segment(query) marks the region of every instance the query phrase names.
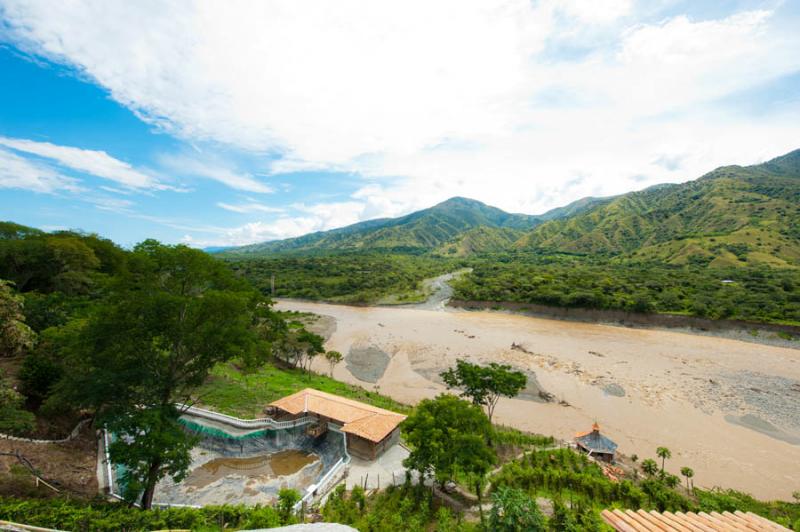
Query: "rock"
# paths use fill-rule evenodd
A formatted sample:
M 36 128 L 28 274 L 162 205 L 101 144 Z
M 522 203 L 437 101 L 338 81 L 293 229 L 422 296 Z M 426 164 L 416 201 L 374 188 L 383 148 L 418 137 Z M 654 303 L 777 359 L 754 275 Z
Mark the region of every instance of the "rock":
M 547 402 L 551 402 L 555 401 L 555 397 L 552 393 L 542 390 L 538 391 L 538 396 L 543 400 Z

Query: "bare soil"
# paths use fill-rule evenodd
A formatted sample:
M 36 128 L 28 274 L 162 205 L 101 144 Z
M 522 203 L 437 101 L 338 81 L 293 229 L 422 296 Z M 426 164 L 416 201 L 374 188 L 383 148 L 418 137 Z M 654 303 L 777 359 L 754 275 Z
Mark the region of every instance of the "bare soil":
M 87 426 L 75 440 L 61 444 L 38 444 L 0 439 L 0 452 L 11 453 L 18 452 L 30 462 L 43 478 L 67 495 L 74 495 L 92 498 L 98 493 L 96 472 L 97 443 L 94 430 Z M 43 485 L 36 489 L 33 485 L 33 478 L 15 457 L 1 455 L 0 460 L 0 496 L 28 496 L 37 495 L 45 497 L 57 494 Z

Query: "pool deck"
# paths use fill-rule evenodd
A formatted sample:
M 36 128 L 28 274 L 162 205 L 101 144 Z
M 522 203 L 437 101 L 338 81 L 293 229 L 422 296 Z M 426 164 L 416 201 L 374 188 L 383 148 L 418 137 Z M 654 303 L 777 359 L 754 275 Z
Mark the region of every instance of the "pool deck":
M 390 448 L 380 457 L 374 461 L 362 460 L 352 455 L 346 482 L 347 489 L 351 489 L 357 485 L 364 485 L 365 480 L 367 489 L 375 489 L 387 487 L 393 483 L 397 486 L 405 481 L 405 468 L 401 463 L 410 454 L 402 445 L 396 444 Z

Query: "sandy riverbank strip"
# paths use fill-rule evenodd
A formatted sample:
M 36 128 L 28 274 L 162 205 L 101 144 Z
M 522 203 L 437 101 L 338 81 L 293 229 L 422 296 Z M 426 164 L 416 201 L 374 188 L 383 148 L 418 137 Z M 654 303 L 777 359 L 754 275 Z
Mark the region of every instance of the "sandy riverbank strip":
M 637 329 L 545 319 L 493 312 L 441 312 L 403 308 L 364 308 L 296 301 L 279 301 L 278 309 L 317 313 L 335 319 L 336 326 L 326 345 L 352 358 L 346 361 L 335 368 L 335 378 L 377 390 L 398 400 L 412 404 L 445 390 L 437 375 L 461 357 L 480 362 L 498 361 L 510 364 L 536 377 L 537 389 L 516 400 L 501 400 L 496 412 L 497 422 L 566 439 L 597 421 L 625 454 L 637 454 L 642 458 L 654 456 L 656 446 L 668 446 L 674 454 L 666 466 L 676 474 L 683 465 L 695 469 L 697 485 L 730 487 L 747 491 L 761 498 L 788 498 L 800 485 L 800 446 L 791 443 L 800 436 L 800 350 L 761 345 L 722 338 L 684 334 L 672 331 Z M 554 396 L 555 402 L 537 401 L 539 388 Z M 320 360 L 316 369 L 327 372 L 327 365 Z

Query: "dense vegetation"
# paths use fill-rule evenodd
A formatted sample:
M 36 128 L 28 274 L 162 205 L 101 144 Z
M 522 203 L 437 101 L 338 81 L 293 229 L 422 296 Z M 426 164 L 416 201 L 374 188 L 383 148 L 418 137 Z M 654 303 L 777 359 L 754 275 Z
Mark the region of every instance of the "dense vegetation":
M 648 263 L 629 260 L 604 260 L 565 255 L 544 256 L 519 253 L 493 256 L 473 261 L 473 272 L 451 283 L 458 299 L 481 301 L 504 301 L 554 306 L 684 314 L 717 319 L 724 318 L 769 322 L 800 324 L 800 270 L 762 267 L 736 268 L 708 268 L 701 266 L 672 266 L 661 263 Z
M 455 262 L 424 256 L 370 253 L 366 254 L 348 253 L 325 256 L 298 256 L 234 260 L 230 262 L 232 268 L 243 275 L 263 293 L 270 294 L 273 274 L 275 278 L 275 296 L 354 303 L 374 303 L 390 295 L 395 295 L 394 302 L 412 302 L 425 298 L 421 283 L 424 279 L 445 273 L 457 266 Z
M 766 163 L 747 167 L 731 166 L 719 168 L 697 180 L 678 185 L 664 185 L 626 194 L 600 202 L 571 216 L 547 222 L 535 228 L 516 244 L 518 248 L 566 252 L 630 256 L 675 264 L 701 262 L 716 267 L 768 264 L 780 267 L 800 265 L 800 202 L 800 149 Z
M 759 501 L 746 494 L 732 490 L 704 490 L 697 488 L 686 490 L 677 486 L 677 477 L 650 470 L 643 461 L 641 469 L 650 471 L 641 476 L 614 481 L 606 477 L 600 467 L 585 456 L 568 449 L 529 452 L 521 459 L 510 462 L 491 478 L 492 488 L 513 487 L 522 490 L 531 497 L 542 496 L 552 499 L 556 507 L 566 504 L 578 514 L 590 514 L 604 508 L 651 509 L 661 511 L 749 511 L 775 521 L 795 530 L 800 530 L 800 503 Z
M 189 508 L 174 508 L 159 510 L 144 511 L 124 505 L 97 500 L 90 502 L 72 499 L 27 499 L 0 498 L 0 519 L 34 526 L 75 531 L 119 532 L 178 529 L 206 532 L 228 530 L 270 528 L 298 522 L 293 515 L 282 515 L 278 509 L 270 507 L 220 506 L 206 506 L 201 509 Z

